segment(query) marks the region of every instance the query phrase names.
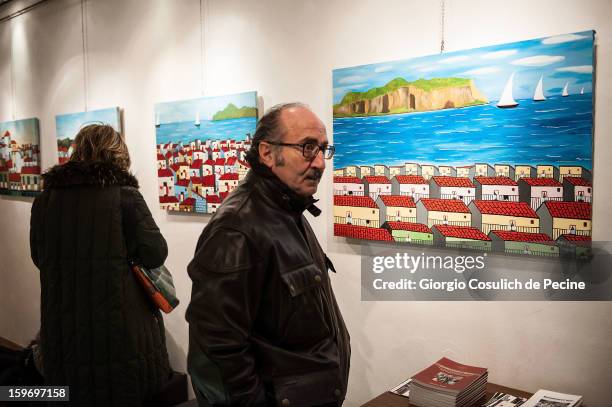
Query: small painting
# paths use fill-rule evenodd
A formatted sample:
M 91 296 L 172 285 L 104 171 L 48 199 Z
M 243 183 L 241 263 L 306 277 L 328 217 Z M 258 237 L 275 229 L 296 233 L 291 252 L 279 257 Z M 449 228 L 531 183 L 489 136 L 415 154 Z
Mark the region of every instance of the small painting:
M 59 163 L 62 164 L 68 161 L 74 149 L 74 140 L 80 129 L 90 124 L 103 124 L 112 126 L 118 132 L 122 132 L 120 109 L 119 107 L 82 112 L 58 115 L 56 117 L 56 124 L 57 144 Z
M 4 122 L 0 122 L 0 194 L 20 196 L 36 196 L 41 190 L 40 138 L 39 129 L 39 120 L 35 118 Z
M 155 119 L 157 150 L 158 194 L 161 208 L 170 211 L 201 213 L 214 213 L 226 196 L 234 190 L 249 170 L 249 166 L 245 158 L 257 125 L 257 96 L 256 91 L 236 94 L 155 104 Z

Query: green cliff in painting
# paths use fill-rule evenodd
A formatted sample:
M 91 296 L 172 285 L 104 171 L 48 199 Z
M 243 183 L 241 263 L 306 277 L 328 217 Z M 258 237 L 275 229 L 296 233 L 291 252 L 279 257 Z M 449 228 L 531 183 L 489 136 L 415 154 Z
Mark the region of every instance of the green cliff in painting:
M 63 139 L 57 139 L 57 143 L 58 147 L 64 147 L 69 148 L 72 144 L 74 141 L 67 137 Z
M 254 107 L 248 107 L 244 106 L 240 108 L 231 103 L 226 106 L 226 108 L 218 112 L 213 115 L 212 120 L 222 120 L 239 118 L 250 117 L 257 117 L 257 109 Z
M 383 86 L 370 89 L 363 92 L 349 92 L 345 94 L 340 103 L 334 105 L 334 117 L 353 116 L 364 116 L 413 112 L 428 111 L 469 106 L 488 103 L 487 97 L 476 87 L 471 79 L 457 78 L 443 78 L 421 79 L 410 82 L 398 76 Z

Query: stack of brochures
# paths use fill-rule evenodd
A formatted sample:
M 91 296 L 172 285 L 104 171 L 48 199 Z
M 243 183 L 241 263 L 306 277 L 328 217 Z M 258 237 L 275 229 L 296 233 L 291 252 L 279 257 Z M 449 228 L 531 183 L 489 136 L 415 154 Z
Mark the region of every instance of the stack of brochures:
M 443 358 L 432 365 L 415 375 L 410 383 L 409 396 L 411 405 L 422 407 L 463 407 L 473 405 L 485 396 L 488 374 L 487 369 L 479 367 L 460 364 L 447 358 Z
M 547 390 L 539 390 L 523 404 L 522 407 L 538 407 L 547 406 L 555 407 L 559 406 L 566 407 L 579 407 L 582 403 L 582 396 L 560 393 Z

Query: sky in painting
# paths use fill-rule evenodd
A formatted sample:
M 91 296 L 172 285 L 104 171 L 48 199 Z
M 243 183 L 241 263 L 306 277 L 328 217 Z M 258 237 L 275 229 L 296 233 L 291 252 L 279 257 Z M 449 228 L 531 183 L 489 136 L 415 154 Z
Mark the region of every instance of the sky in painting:
M 0 137 L 4 135 L 7 130 L 11 133 L 11 140 L 15 140 L 18 144 L 32 144 L 39 145 L 39 121 L 35 118 L 29 118 L 31 119 L 26 119 L 14 121 L 0 122 Z
M 237 94 L 208 97 L 171 102 L 159 103 L 155 105 L 155 114 L 160 123 L 168 123 L 181 122 L 195 120 L 197 112 L 201 120 L 211 120 L 214 114 L 226 108 L 228 104 L 233 103 L 237 108 L 246 107 L 257 107 L 257 101 L 256 92 L 246 92 Z
M 593 54 L 594 31 L 586 31 L 506 44 L 396 61 L 371 64 L 348 68 L 337 69 L 333 71 L 334 103 L 339 103 L 348 91 L 365 91 L 374 87 L 382 86 L 394 78 L 401 77 L 409 81 L 424 79 L 451 77 L 472 78 L 477 88 L 485 94 L 491 102 L 499 99 L 507 80 L 514 71 L 514 99 L 524 99 L 532 97 L 539 78 L 543 77 L 544 92 L 546 96 L 560 94 L 565 83 L 569 82 L 569 93 L 578 93 L 583 86 L 585 92 L 592 92 Z
M 91 111 L 59 115 L 56 116 L 56 128 L 57 138 L 60 139 L 68 138 L 73 139 L 82 127 L 89 124 L 107 124 L 112 126 L 115 130 L 120 131 L 120 115 L 118 107 Z

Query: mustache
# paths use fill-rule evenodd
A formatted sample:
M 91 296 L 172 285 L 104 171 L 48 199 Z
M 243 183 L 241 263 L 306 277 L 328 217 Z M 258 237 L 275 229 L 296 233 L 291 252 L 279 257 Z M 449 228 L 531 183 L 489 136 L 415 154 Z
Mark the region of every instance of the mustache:
M 305 178 L 318 181 L 322 178 L 323 172 L 323 171 L 319 169 L 315 169 L 311 168 L 307 173 L 305 177 Z

